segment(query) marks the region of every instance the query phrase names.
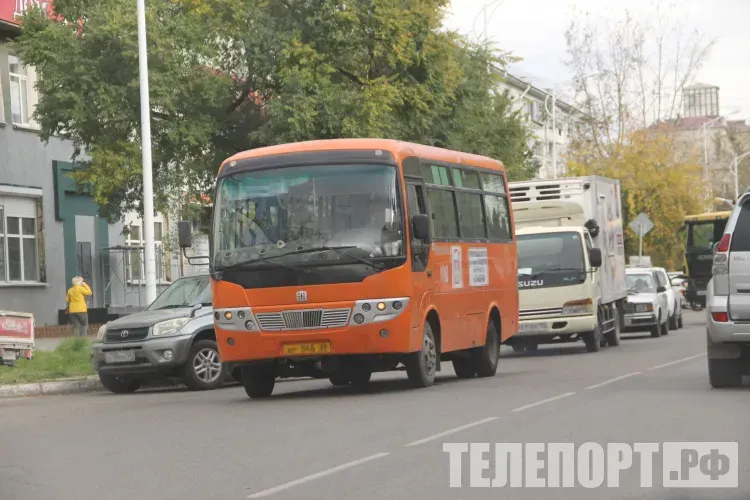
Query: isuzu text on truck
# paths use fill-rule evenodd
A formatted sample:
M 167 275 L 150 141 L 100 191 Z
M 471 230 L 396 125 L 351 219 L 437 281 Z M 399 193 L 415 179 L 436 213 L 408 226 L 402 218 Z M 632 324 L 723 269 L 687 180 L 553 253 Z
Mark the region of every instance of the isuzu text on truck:
M 603 345 L 619 346 L 620 331 L 627 294 L 623 229 L 619 181 L 594 176 L 544 181 L 513 182 L 509 184 L 517 232 L 519 303 L 519 332 L 508 342 L 516 351 L 533 350 L 542 344 L 583 340 L 589 352 L 597 352 Z

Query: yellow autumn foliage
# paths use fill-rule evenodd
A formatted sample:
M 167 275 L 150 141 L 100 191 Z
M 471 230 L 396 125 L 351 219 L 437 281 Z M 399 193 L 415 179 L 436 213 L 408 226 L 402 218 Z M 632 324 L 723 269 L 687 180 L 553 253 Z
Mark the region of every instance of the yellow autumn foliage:
M 602 157 L 580 146 L 571 150 L 568 166 L 571 175 L 597 175 L 620 180 L 621 186 L 625 232 L 626 256 L 638 255 L 639 236 L 627 226 L 639 213 L 645 212 L 654 224 L 654 228 L 643 238 L 643 255 L 650 255 L 654 264 L 672 270 L 681 270 L 685 243 L 681 230 L 684 215 L 703 212 L 705 193 L 701 167 L 698 159 L 679 150 L 669 129 L 651 130 L 632 132 L 611 155 Z

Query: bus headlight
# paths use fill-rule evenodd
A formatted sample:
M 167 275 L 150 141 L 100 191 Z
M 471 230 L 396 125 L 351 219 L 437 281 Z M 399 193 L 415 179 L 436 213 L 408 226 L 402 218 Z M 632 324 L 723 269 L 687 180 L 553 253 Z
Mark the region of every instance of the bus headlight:
M 380 298 L 381 299 L 360 300 L 355 303 L 350 322 L 350 326 L 356 326 L 366 324 L 388 321 L 397 317 L 405 311 L 410 299 L 408 298 L 390 298 L 386 299 Z

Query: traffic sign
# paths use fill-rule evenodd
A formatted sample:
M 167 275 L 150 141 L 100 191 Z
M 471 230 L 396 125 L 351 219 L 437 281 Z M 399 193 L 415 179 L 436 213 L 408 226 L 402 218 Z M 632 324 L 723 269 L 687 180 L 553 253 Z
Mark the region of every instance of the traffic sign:
M 637 234 L 642 237 L 649 233 L 653 229 L 654 225 L 647 215 L 642 212 L 629 224 L 630 228 Z

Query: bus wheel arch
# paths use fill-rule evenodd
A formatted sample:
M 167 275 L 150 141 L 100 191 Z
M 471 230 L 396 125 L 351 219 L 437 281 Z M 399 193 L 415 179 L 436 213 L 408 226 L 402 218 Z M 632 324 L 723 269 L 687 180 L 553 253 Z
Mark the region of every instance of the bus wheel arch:
M 433 333 L 436 345 L 437 353 L 438 354 L 437 361 L 436 371 L 440 371 L 441 367 L 440 360 L 440 356 L 442 352 L 442 336 L 441 325 L 439 315 L 434 308 L 428 311 L 423 323 L 429 323 Z M 421 336 L 420 338 L 420 346 L 421 344 Z
M 501 314 L 499 308 L 495 303 L 491 307 L 489 314 L 488 325 L 491 321 L 494 325 L 498 336 L 498 341 L 502 344 L 502 319 Z

